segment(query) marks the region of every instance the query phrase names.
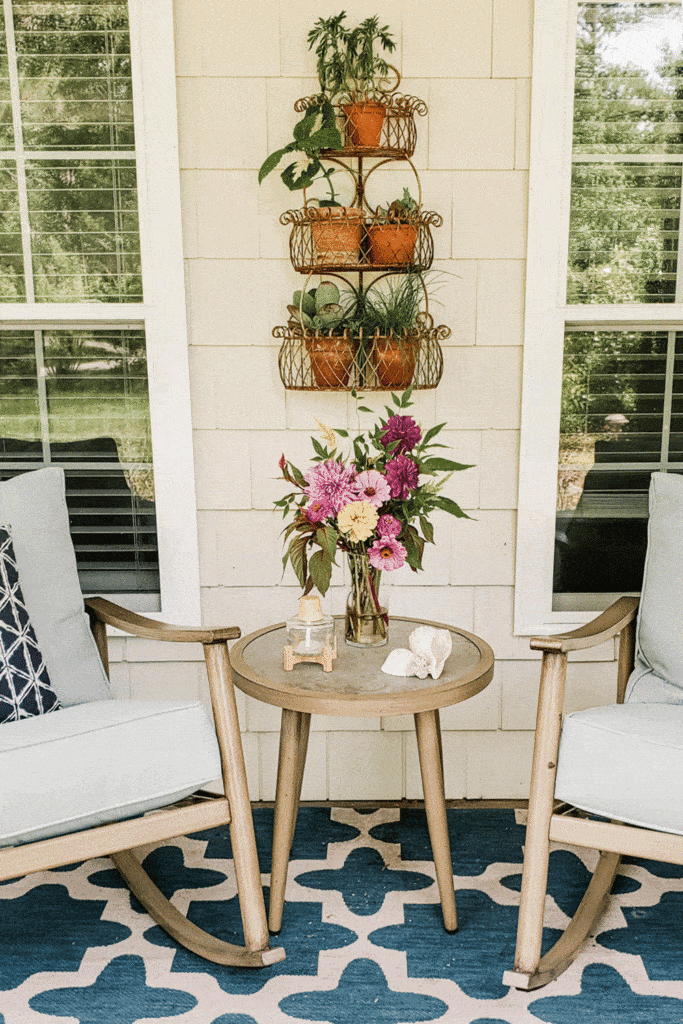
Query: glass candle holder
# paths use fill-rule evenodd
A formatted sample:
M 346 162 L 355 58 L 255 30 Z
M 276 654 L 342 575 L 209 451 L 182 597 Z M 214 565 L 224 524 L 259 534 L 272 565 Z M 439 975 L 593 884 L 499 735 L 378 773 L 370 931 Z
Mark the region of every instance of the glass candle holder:
M 322 614 L 319 597 L 308 595 L 300 599 L 298 615 L 288 618 L 286 622 L 287 643 L 284 649 L 284 666 L 288 671 L 299 661 L 319 661 L 327 671 L 331 671 L 331 661 L 336 655 L 336 648 L 334 622 L 332 616 Z

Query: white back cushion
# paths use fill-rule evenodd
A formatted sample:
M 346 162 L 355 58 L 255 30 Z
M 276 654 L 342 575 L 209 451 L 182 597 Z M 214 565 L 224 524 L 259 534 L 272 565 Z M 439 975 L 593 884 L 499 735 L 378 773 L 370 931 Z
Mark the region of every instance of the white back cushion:
M 54 689 L 62 705 L 68 706 L 111 697 L 108 682 L 83 607 L 83 599 L 78 579 L 75 555 L 70 536 L 63 470 L 56 466 L 20 475 L 0 485 L 0 524 L 9 526 L 16 556 L 20 582 L 29 616 Z
M 648 545 L 637 627 L 637 643 L 635 667 L 628 684 L 626 700 L 653 703 L 683 703 L 683 476 L 671 473 L 652 473 L 649 496 L 650 516 L 648 526 Z

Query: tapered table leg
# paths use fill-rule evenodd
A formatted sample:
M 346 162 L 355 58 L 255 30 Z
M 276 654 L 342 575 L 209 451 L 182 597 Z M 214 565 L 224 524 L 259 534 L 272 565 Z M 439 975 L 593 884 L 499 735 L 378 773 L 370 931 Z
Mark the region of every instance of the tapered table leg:
M 444 792 L 444 781 L 438 711 L 427 711 L 414 714 L 427 821 L 440 896 L 445 929 L 449 932 L 457 930 L 457 923 L 453 876 Z
M 283 708 L 282 714 L 274 821 L 269 914 L 269 930 L 276 933 L 280 931 L 282 920 L 288 864 L 294 833 L 304 771 L 311 717 L 309 713 L 293 711 Z

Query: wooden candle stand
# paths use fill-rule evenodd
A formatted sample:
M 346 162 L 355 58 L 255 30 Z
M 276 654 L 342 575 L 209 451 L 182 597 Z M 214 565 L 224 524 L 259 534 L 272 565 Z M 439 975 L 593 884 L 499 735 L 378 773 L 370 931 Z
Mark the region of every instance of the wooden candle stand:
M 337 639 L 335 635 L 332 647 L 324 646 L 320 655 L 301 655 L 295 654 L 291 645 L 286 645 L 283 649 L 283 663 L 285 671 L 292 671 L 295 665 L 299 663 L 316 663 L 320 664 L 325 672 L 331 672 L 333 668 L 333 662 L 337 657 Z

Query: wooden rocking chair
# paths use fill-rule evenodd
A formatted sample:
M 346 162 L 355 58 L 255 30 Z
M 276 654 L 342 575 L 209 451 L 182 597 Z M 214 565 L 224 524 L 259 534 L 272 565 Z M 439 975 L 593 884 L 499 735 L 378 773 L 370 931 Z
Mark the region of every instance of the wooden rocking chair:
M 683 477 L 655 472 L 651 480 L 648 548 L 640 605 L 635 597 L 622 597 L 594 621 L 568 634 L 531 639 L 531 648 L 543 651 L 529 809 L 517 815 L 527 826 L 516 951 L 514 969 L 504 973 L 504 983 L 522 989 L 535 989 L 558 977 L 576 957 L 604 911 L 622 854 L 683 865 L 683 791 L 680 786 L 683 758 Z M 552 841 L 600 850 L 596 869 L 576 913 L 558 941 L 541 957 L 542 933 L 550 847 Z M 562 720 L 567 657 L 570 652 L 595 646 L 620 635 L 616 704 L 574 713 Z
M 284 959 L 284 951 L 270 946 L 227 643 L 241 634 L 238 628 L 198 629 L 169 626 L 135 614 L 99 597 L 85 601 L 93 632 L 84 611 L 69 528 L 62 469 L 50 468 L 21 475 L 0 485 L 0 521 L 10 532 L 25 605 L 61 709 L 0 724 L 0 880 L 108 854 L 144 908 L 176 941 L 206 959 L 230 966 L 261 967 Z M 148 876 L 133 851 L 135 847 L 229 823 L 245 946 L 226 943 L 196 927 L 170 903 Z M 107 623 L 137 637 L 203 644 L 216 727 L 199 701 L 142 701 L 113 698 L 108 684 Z M 203 792 L 201 787 L 223 774 L 225 797 Z

